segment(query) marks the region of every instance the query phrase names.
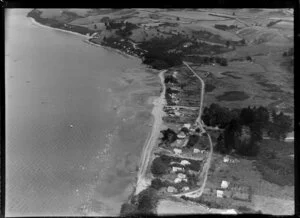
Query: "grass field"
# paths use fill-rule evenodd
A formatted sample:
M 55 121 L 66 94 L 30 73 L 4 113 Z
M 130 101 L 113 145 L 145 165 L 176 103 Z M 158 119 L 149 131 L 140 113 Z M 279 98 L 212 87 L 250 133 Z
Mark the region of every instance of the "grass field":
M 294 185 L 294 159 L 290 155 L 294 155 L 294 143 L 279 142 L 272 140 L 263 140 L 260 146 L 260 154 L 258 155 L 258 159 L 255 165 L 257 169 L 261 174 L 264 180 L 282 186 L 290 186 Z

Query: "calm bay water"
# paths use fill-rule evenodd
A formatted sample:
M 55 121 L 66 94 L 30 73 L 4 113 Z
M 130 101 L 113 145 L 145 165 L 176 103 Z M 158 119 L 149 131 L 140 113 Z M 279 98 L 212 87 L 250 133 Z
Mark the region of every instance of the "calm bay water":
M 115 214 L 119 209 L 120 202 L 126 198 L 124 191 L 135 176 L 131 174 L 135 168 L 145 139 L 150 128 L 135 121 L 124 122 L 124 118 L 134 115 L 144 121 L 150 121 L 149 108 L 134 107 L 130 102 L 136 100 L 132 97 L 126 97 L 118 80 L 125 72 L 132 71 L 148 77 L 137 58 L 127 58 L 115 52 L 99 47 L 92 46 L 83 42 L 84 37 L 73 35 L 55 30 L 51 30 L 34 25 L 26 16 L 27 10 L 6 10 L 5 44 L 6 120 L 6 212 L 7 216 L 32 215 L 75 215 L 93 212 L 97 214 Z M 131 105 L 131 109 L 124 107 L 123 113 L 117 117 L 114 105 L 121 106 L 121 97 L 122 91 L 127 105 Z M 130 135 L 134 128 L 139 130 L 139 137 L 134 139 Z M 119 94 L 113 91 L 119 89 Z

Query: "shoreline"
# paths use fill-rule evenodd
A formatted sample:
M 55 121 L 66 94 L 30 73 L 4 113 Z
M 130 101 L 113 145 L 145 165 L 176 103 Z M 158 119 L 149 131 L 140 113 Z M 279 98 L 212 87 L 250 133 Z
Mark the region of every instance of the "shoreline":
M 103 45 L 98 43 L 92 42 L 91 39 L 93 39 L 93 36 L 87 35 L 82 34 L 74 31 L 66 30 L 59 28 L 51 27 L 47 25 L 45 25 L 37 21 L 32 17 L 29 17 L 29 18 L 33 24 L 40 27 L 45 28 L 52 30 L 56 30 L 67 33 L 82 37 L 84 37 L 84 42 L 90 45 L 98 47 L 102 47 L 110 51 L 113 51 L 125 56 L 132 58 L 136 58 L 141 59 L 137 56 L 128 54 L 118 49 L 112 48 L 108 46 Z
M 159 135 L 160 131 L 159 131 L 163 123 L 162 116 L 164 114 L 163 109 L 164 104 L 165 106 L 165 87 L 163 77 L 164 73 L 168 70 L 162 70 L 159 74 L 160 80 L 162 84 L 163 88 L 163 91 L 161 92 L 159 97 L 155 98 L 154 98 L 152 103 L 154 106 L 151 112 L 153 122 L 151 122 L 152 126 L 151 134 L 150 132 L 144 144 L 141 156 L 139 172 L 137 174 L 137 180 L 134 195 L 136 195 L 148 187 L 148 182 L 145 178 L 146 171 L 148 167 L 149 161 L 150 156 L 155 143 Z
M 32 17 L 29 17 L 29 18 L 33 24 L 43 28 L 46 28 L 52 30 L 57 30 L 67 33 L 83 37 L 87 39 L 93 38 L 91 36 L 78 33 L 78 32 L 66 30 L 58 28 L 48 26 L 41 23 L 37 21 Z
M 105 48 L 106 50 L 115 52 L 128 57 L 132 58 L 136 58 L 140 59 L 139 57 L 132 55 L 126 53 L 118 49 L 117 49 L 107 46 L 100 44 L 90 41 L 90 39 L 94 39 L 91 37 L 86 40 L 83 41 L 93 46 Z

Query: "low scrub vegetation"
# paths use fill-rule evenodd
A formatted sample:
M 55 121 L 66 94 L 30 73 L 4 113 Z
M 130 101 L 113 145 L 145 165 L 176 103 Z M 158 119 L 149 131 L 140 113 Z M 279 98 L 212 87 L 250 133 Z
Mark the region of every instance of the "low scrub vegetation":
M 215 98 L 219 101 L 241 101 L 245 100 L 249 98 L 249 95 L 242 91 L 228 91 L 226 92 L 225 92 L 221 95 L 220 95 Z

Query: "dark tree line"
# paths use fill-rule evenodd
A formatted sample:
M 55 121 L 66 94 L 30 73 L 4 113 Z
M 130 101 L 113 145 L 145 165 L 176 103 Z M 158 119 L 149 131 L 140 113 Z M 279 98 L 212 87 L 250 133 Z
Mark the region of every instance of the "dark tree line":
M 229 110 L 228 108 L 219 106 L 218 104 L 213 104 L 208 107 L 206 107 L 203 112 L 202 118 L 205 124 L 209 126 L 217 126 L 224 129 L 224 132 L 220 134 L 217 141 L 216 150 L 222 153 L 229 153 L 234 149 L 238 154 L 248 156 L 254 156 L 259 152 L 258 142 L 262 140 L 265 131 L 269 137 L 278 140 L 283 140 L 288 132 L 291 131 L 292 124 L 292 120 L 281 112 L 278 114 L 273 110 L 271 114 L 272 122 L 270 122 L 270 114 L 267 108 L 261 106 L 259 107 L 248 107 L 246 108 Z

